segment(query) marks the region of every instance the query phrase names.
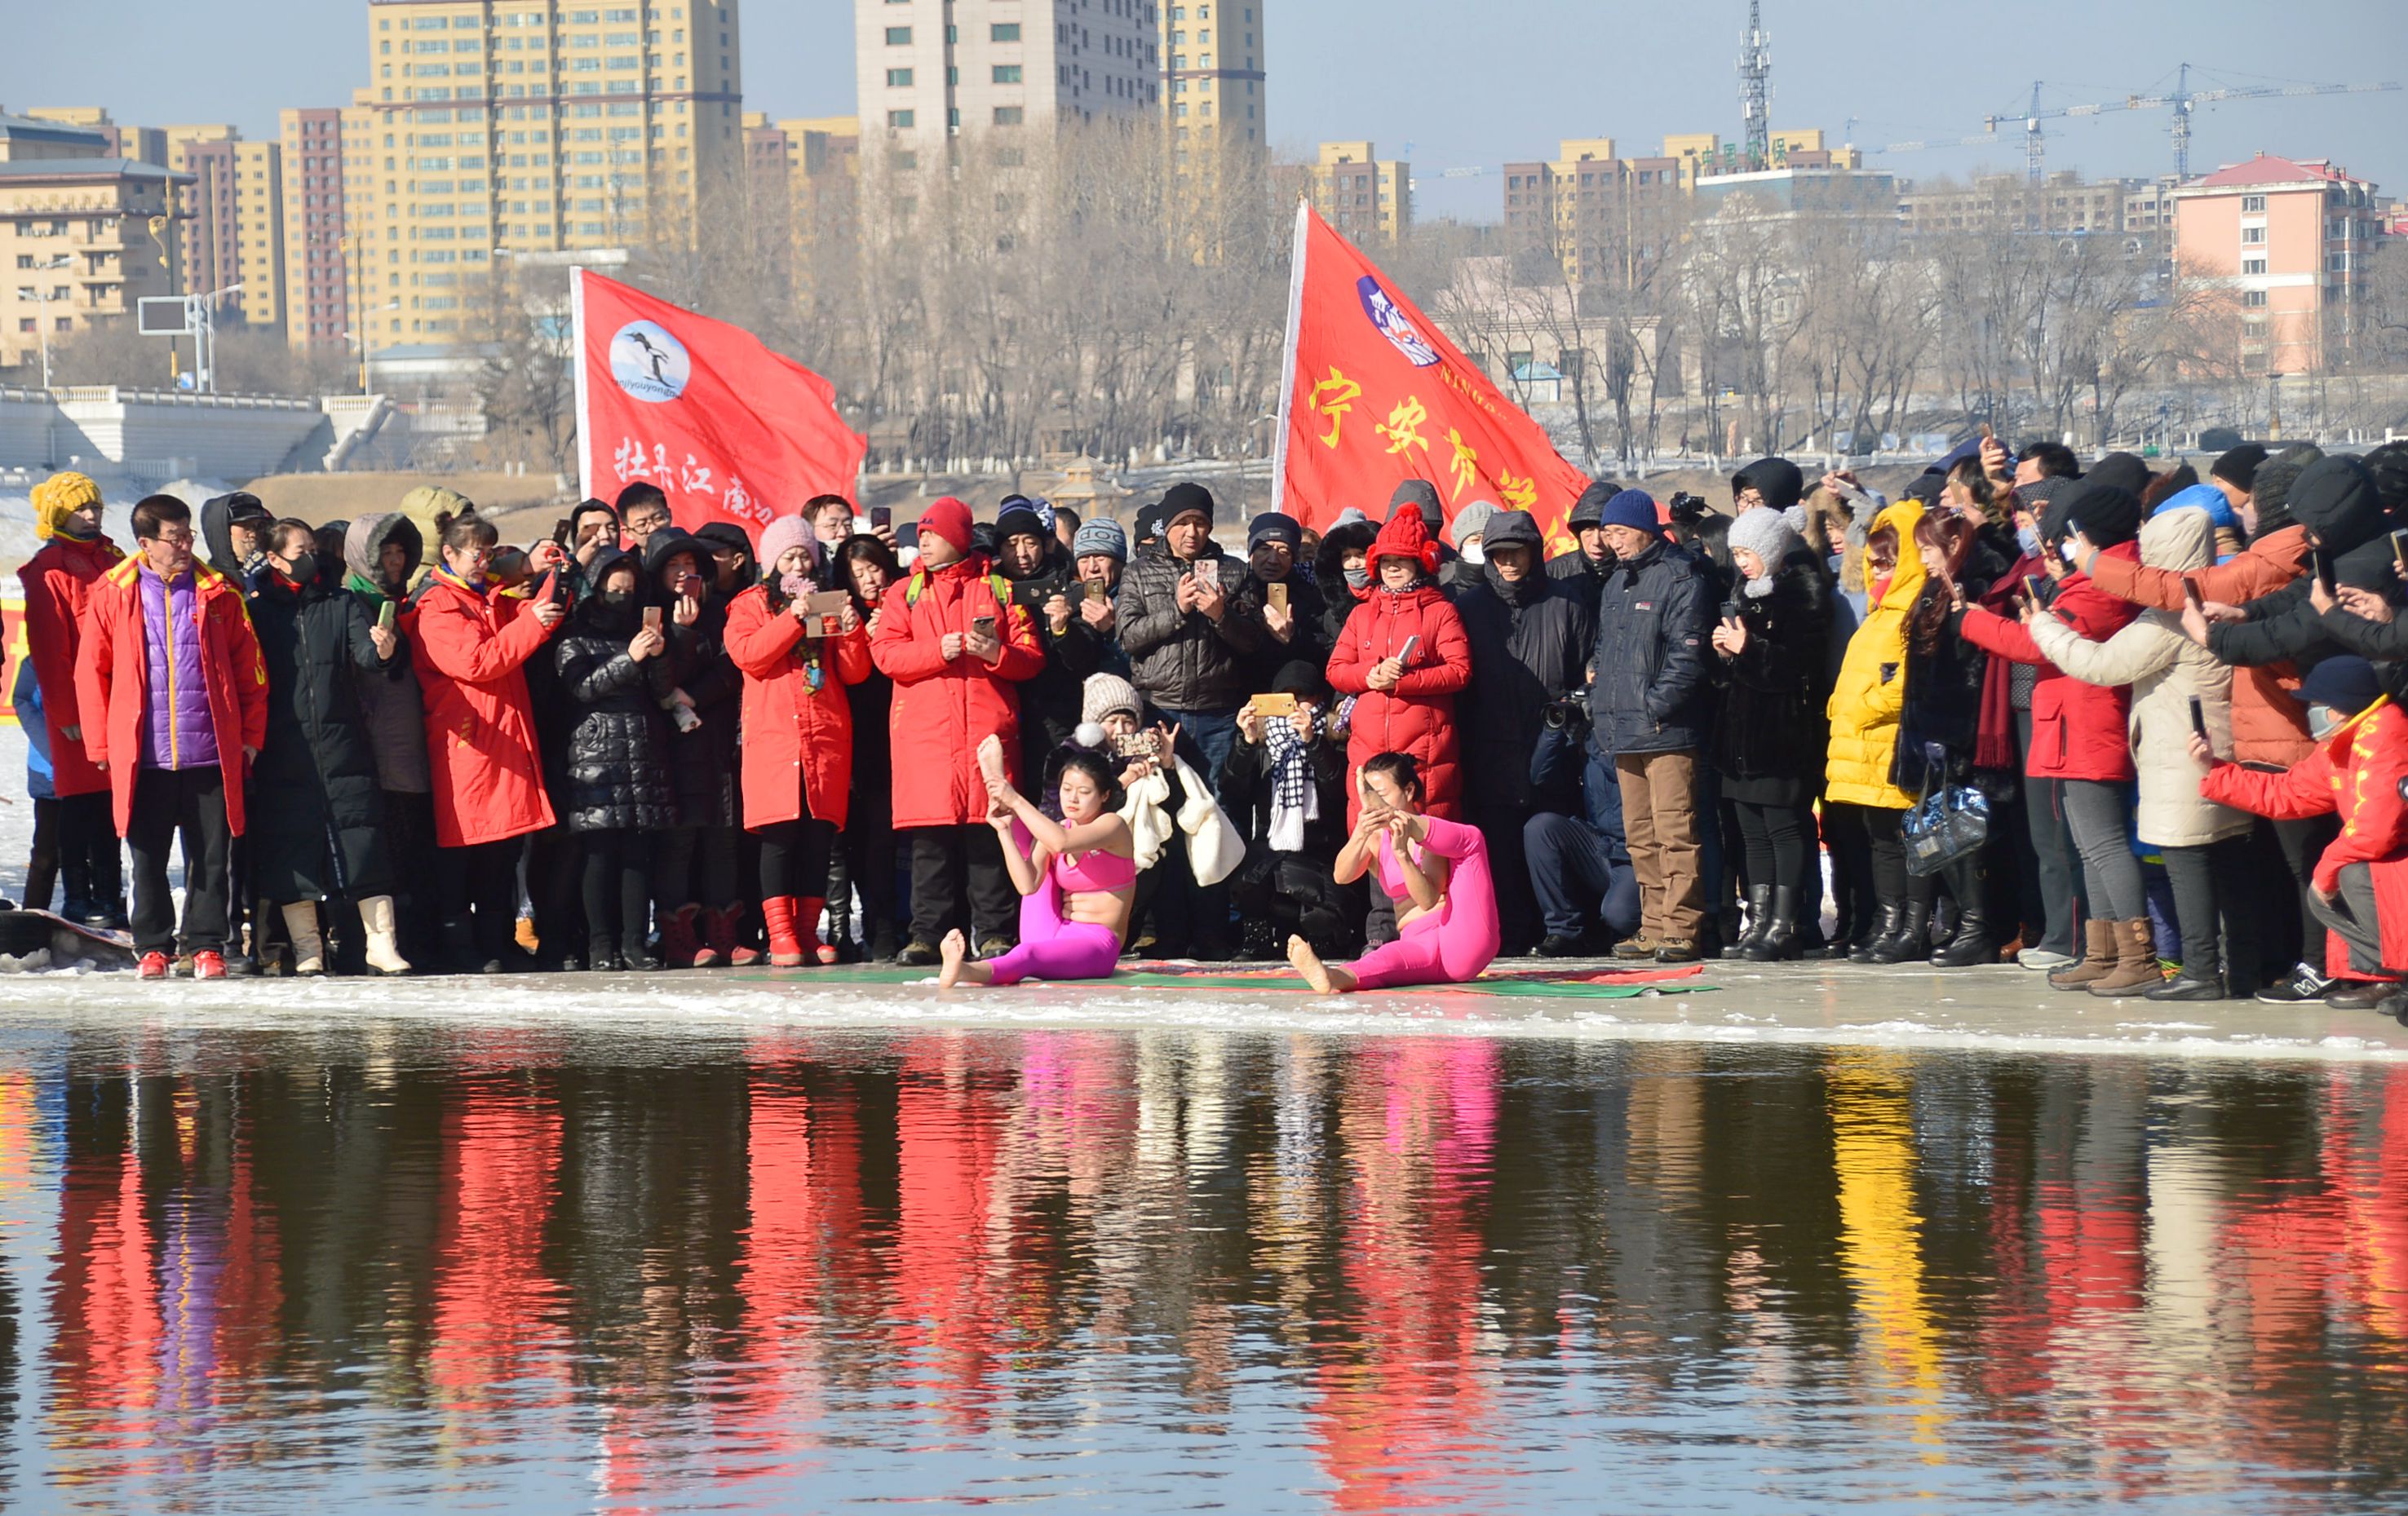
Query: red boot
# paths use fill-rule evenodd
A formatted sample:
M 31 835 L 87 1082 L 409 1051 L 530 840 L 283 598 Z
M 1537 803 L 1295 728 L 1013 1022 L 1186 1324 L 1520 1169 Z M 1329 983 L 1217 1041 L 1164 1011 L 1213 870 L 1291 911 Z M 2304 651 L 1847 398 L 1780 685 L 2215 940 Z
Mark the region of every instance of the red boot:
M 796 914 L 796 928 L 802 949 L 810 955 L 812 961 L 823 965 L 835 965 L 838 958 L 838 950 L 833 945 L 822 942 L 819 937 L 819 924 L 825 907 L 825 897 L 804 897 L 797 903 Z
M 807 961 L 805 947 L 796 931 L 796 901 L 795 897 L 776 897 L 763 900 L 762 908 L 769 942 L 769 963 L 776 967 L 802 966 Z
M 743 906 L 738 902 L 724 911 L 705 913 L 710 947 L 719 961 L 733 966 L 751 966 L 759 963 L 763 957 L 759 951 L 742 941 L 739 933 Z
M 668 967 L 677 969 L 711 966 L 702 956 L 706 951 L 697 939 L 695 920 L 698 907 L 686 904 L 666 916 L 661 922 L 662 957 Z

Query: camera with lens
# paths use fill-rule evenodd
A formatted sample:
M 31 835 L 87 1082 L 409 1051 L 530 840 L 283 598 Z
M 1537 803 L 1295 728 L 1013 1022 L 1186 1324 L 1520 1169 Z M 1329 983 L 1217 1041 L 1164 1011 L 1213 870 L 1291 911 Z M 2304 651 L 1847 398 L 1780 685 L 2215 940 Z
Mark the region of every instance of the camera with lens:
M 1685 524 L 1694 523 L 1712 511 L 1709 503 L 1701 496 L 1686 492 L 1675 492 L 1667 503 L 1667 510 L 1671 522 Z
M 1550 730 L 1562 731 L 1585 728 L 1590 722 L 1586 692 L 1571 694 L 1544 707 L 1541 713 L 1544 725 Z

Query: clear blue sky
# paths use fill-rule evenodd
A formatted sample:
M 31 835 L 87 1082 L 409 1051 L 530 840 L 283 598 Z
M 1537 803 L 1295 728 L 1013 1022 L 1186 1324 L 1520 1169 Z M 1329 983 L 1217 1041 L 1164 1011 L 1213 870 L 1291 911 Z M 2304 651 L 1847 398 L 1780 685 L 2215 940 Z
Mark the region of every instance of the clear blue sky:
M 1557 137 L 1611 135 L 1629 153 L 1673 131 L 1737 131 L 1735 62 L 1745 0 L 1622 6 L 1592 0 L 1513 0 L 1472 7 L 1450 0 L 1258 0 L 1266 11 L 1270 137 L 1298 153 L 1324 138 L 1371 136 L 1384 154 L 1412 150 L 1423 213 L 1496 219 L 1501 199 L 1496 164 L 1551 154 Z M 1859 146 L 1977 134 L 1985 114 L 2019 112 L 2036 78 L 2049 105 L 2109 100 L 2166 86 L 2186 59 L 2224 83 L 2408 81 L 2408 10 L 2397 0 L 2035 0 L 2005 7 L 1952 0 L 1765 0 L 1773 47 L 1774 123 L 1842 129 L 1851 116 Z M 101 104 L 127 122 L 233 120 L 252 136 L 272 136 L 280 106 L 342 104 L 366 79 L 366 4 L 351 0 L 9 0 L 0 67 L 0 105 Z M 2263 150 L 2291 156 L 2328 156 L 2408 197 L 2408 93 L 2201 107 L 2194 140 L 2195 172 Z M 841 114 L 853 109 L 851 0 L 744 0 L 746 104 L 780 115 Z M 2142 176 L 2171 169 L 2165 110 L 2054 122 L 2050 163 L 2093 175 Z M 1876 156 L 1908 177 L 2021 165 L 2020 122 L 1990 148 Z M 1439 169 L 1487 165 L 1490 178 L 1441 179 Z

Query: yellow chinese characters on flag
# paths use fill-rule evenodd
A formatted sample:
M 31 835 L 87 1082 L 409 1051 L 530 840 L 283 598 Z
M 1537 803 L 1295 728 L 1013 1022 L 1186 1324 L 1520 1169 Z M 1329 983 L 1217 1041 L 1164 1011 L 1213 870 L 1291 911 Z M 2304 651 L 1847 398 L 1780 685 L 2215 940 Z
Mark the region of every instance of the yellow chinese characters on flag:
M 1530 511 L 1550 541 L 1563 535 L 1566 516 L 1588 479 L 1558 454 L 1542 428 L 1518 408 L 1362 254 L 1307 205 L 1298 205 L 1275 476 L 1276 507 L 1318 531 L 1350 505 L 1379 520 L 1397 485 L 1410 479 L 1434 485 L 1449 517 L 1476 499 Z

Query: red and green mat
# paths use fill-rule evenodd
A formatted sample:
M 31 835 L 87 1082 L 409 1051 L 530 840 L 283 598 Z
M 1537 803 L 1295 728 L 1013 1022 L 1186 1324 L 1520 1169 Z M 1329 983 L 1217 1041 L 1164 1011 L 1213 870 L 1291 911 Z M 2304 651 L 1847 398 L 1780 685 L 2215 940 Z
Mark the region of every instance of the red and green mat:
M 1372 994 L 1451 994 L 1556 998 L 1627 998 L 1675 990 L 1682 994 L 1713 993 L 1717 987 L 1698 982 L 1704 965 L 1631 969 L 1495 968 L 1466 984 L 1421 986 Z M 1123 968 L 1107 980 L 1077 981 L 1116 988 L 1181 989 L 1310 994 L 1310 990 L 1286 965 L 1253 967 L 1202 966 L 1149 961 Z M 758 980 L 825 987 L 914 984 L 931 979 L 934 969 L 864 965 L 772 970 L 758 967 L 714 976 L 719 979 Z

